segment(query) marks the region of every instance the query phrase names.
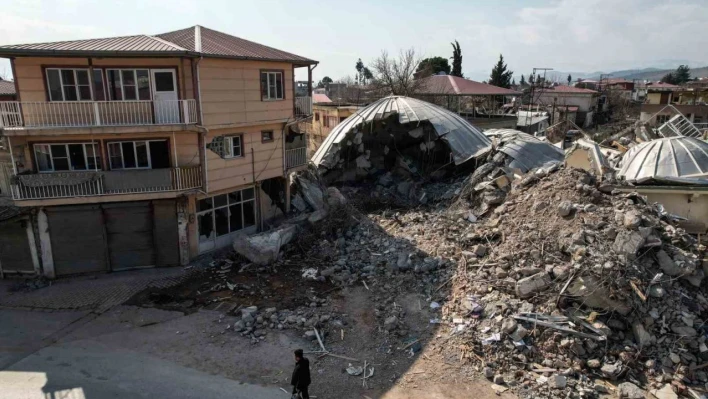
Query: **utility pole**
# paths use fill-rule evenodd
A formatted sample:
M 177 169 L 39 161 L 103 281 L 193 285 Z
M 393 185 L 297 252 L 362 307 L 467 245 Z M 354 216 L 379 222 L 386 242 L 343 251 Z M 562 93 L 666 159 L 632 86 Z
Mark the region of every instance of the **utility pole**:
M 529 106 L 533 105 L 535 101 L 534 97 L 535 93 L 535 87 L 538 83 L 538 77 L 536 76 L 536 72 L 542 70 L 543 72 L 543 79 L 545 84 L 546 75 L 546 71 L 551 71 L 554 69 L 552 68 L 547 68 L 535 67 L 534 66 L 533 71 L 534 82 L 531 87 L 531 100 Z M 527 113 L 526 120 L 526 124 L 528 127 L 528 119 L 530 115 L 530 107 Z

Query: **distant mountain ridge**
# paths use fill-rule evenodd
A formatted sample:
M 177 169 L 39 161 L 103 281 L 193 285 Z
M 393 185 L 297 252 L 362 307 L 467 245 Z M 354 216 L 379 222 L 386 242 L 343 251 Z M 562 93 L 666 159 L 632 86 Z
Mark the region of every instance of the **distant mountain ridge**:
M 566 81 L 568 74 L 570 74 L 574 82 L 578 79 L 584 79 L 599 80 L 602 74 L 602 78 L 608 78 L 645 81 L 658 81 L 668 73 L 675 71 L 675 69 L 664 69 L 649 67 L 651 68 L 636 69 L 620 70 L 607 73 L 603 72 L 593 72 L 589 73 L 579 72 L 568 72 L 554 71 L 546 73 L 549 80 L 562 82 Z M 691 68 L 691 78 L 708 77 L 708 66 L 696 68 Z

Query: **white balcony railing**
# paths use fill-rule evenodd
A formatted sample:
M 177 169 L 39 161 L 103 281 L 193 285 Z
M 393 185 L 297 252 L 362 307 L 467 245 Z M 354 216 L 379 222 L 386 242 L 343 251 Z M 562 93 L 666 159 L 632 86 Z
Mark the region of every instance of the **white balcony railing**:
M 307 163 L 307 151 L 306 147 L 299 147 L 301 148 L 286 149 L 286 168 L 289 169 L 304 165 Z
M 196 100 L 188 100 L 158 101 L 87 101 L 65 102 L 0 102 L 0 128 L 45 127 L 78 127 L 111 126 L 158 125 L 185 124 L 197 124 L 197 109 Z
M 308 116 L 312 114 L 312 97 L 295 97 L 295 116 L 297 117 Z
M 162 169 L 110 171 L 51 173 L 14 176 L 11 186 L 13 200 L 30 200 L 64 198 L 127 194 L 133 194 L 154 193 L 195 189 L 202 187 L 202 175 L 201 166 L 197 167 Z

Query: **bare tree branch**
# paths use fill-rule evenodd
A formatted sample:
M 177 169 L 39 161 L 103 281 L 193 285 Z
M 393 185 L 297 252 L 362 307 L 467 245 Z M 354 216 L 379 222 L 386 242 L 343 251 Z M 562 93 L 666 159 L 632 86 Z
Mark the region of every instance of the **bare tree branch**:
M 414 78 L 414 74 L 422 58 L 416 56 L 415 51 L 413 48 L 406 50 L 401 50 L 398 58 L 395 59 L 389 56 L 387 51 L 382 51 L 381 56 L 374 60 L 372 64 L 374 75 L 372 82 L 372 87 L 379 96 L 396 95 L 400 95 L 411 96 L 419 92 L 422 86 L 422 81 Z

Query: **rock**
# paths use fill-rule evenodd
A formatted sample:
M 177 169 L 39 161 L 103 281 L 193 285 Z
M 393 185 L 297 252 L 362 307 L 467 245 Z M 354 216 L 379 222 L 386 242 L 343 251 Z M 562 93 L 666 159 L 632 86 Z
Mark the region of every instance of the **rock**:
M 339 269 L 339 267 L 335 266 L 325 269 L 320 271 L 320 274 L 325 277 L 330 277 L 334 275 Z
M 665 294 L 665 290 L 659 285 L 653 285 L 649 287 L 648 293 L 650 297 L 657 298 L 662 298 Z
M 384 329 L 388 331 L 395 329 L 397 324 L 398 320 L 396 316 L 391 316 L 387 318 L 386 318 L 384 322 Z
M 544 201 L 535 201 L 531 208 L 533 212 L 539 212 L 547 208 L 548 207 L 548 203 Z
M 304 176 L 296 175 L 295 178 L 299 188 L 298 193 L 301 194 L 307 204 L 312 207 L 313 210 L 317 210 L 324 209 L 325 205 L 324 195 L 323 191 L 317 183 L 310 180 Z
M 625 256 L 627 260 L 635 260 L 637 251 L 643 246 L 645 240 L 639 232 L 627 231 L 618 232 L 613 245 L 613 250 L 619 254 Z
M 555 375 L 550 378 L 548 382 L 550 387 L 554 389 L 562 389 L 566 387 L 567 381 L 566 377 L 562 375 Z
M 675 324 L 671 326 L 671 330 L 676 334 L 687 337 L 694 337 L 697 335 L 697 331 L 694 328 L 683 325 L 677 324 Z
M 569 201 L 565 200 L 567 201 L 562 201 L 558 206 L 558 213 L 561 217 L 565 217 L 568 216 L 572 213 L 573 209 L 573 204 Z
M 327 202 L 330 207 L 334 207 L 338 206 L 345 205 L 347 201 L 346 199 L 336 187 L 327 187 Z
M 601 363 L 599 359 L 591 359 L 586 362 L 587 367 L 591 369 L 597 369 L 601 367 Z
M 493 377 L 493 383 L 501 385 L 505 383 L 505 381 L 503 375 L 498 374 Z
M 471 248 L 471 251 L 475 256 L 480 257 L 484 257 L 487 253 L 488 249 L 485 245 L 479 244 L 475 245 Z
M 512 318 L 506 318 L 502 323 L 502 327 L 501 325 L 502 331 L 506 334 L 510 334 L 514 332 L 518 326 L 518 325 L 517 321 Z
M 313 330 L 309 330 L 304 332 L 304 338 L 310 340 L 310 341 L 314 341 L 318 338 Z
M 517 342 L 522 340 L 528 334 L 528 330 L 524 327 L 522 325 L 518 325 L 515 331 L 514 332 L 510 334 L 510 338 L 514 341 Z
M 666 384 L 660 389 L 655 389 L 650 391 L 651 394 L 658 399 L 678 399 L 678 395 L 674 392 L 670 384 Z
M 542 272 L 531 276 L 520 279 L 516 283 L 516 293 L 519 298 L 528 298 L 539 292 L 543 291 L 549 287 L 551 283 L 551 276 L 546 272 Z
M 621 369 L 621 364 L 617 363 L 613 364 L 608 363 L 604 363 L 601 368 L 601 372 L 607 377 L 612 379 L 616 379 L 622 368 Z
M 483 370 L 483 372 L 486 378 L 491 379 L 495 376 L 495 374 L 494 370 L 490 367 L 485 367 Z
M 277 259 L 280 252 L 280 248 L 291 241 L 298 231 L 298 225 L 285 225 L 271 231 L 250 236 L 243 233 L 237 234 L 233 241 L 233 246 L 234 250 L 248 259 L 252 262 L 258 265 L 268 265 Z
M 593 387 L 594 391 L 598 393 L 605 394 L 609 393 L 609 389 L 604 385 L 600 383 L 595 383 Z
M 249 313 L 242 315 L 242 319 L 241 321 L 247 325 L 253 324 L 255 321 L 254 317 Z
M 641 348 L 649 347 L 652 343 L 652 338 L 650 334 L 646 330 L 641 322 L 636 321 L 632 325 L 632 329 L 637 345 Z
M 297 316 L 293 315 L 291 315 L 287 317 L 286 320 L 287 323 L 293 324 L 297 323 L 298 319 Z
M 234 330 L 234 331 L 239 332 L 243 331 L 245 328 L 245 322 L 242 320 L 238 320 L 240 321 L 235 322 L 233 326 Z
M 399 270 L 405 270 L 410 268 L 409 259 L 409 254 L 405 252 L 399 252 L 396 265 Z
M 413 186 L 413 182 L 409 181 L 403 181 L 398 184 L 396 188 L 398 193 L 402 196 L 408 197 Z
M 496 190 L 489 192 L 485 192 L 482 199 L 485 204 L 489 205 L 498 205 L 504 202 L 506 196 L 504 192 L 500 190 Z
M 671 353 L 670 352 L 669 357 L 673 363 L 674 364 L 679 364 L 681 361 L 681 359 L 679 355 L 675 353 Z
M 633 399 L 645 399 L 645 392 L 634 384 L 630 382 L 623 382 L 617 386 L 617 391 L 619 399 L 620 398 Z
M 593 204 L 586 204 L 583 209 L 584 209 L 584 211 L 589 213 L 597 210 L 597 206 Z
M 641 224 L 641 218 L 640 214 L 636 211 L 632 210 L 624 214 L 623 220 L 623 224 L 625 228 L 632 229 L 637 229 Z
M 671 258 L 664 250 L 661 250 L 656 253 L 656 258 L 662 271 L 666 274 L 670 276 L 677 276 L 683 274 L 681 268 L 677 266 L 675 262 Z
M 321 209 L 311 213 L 308 217 L 307 221 L 310 225 L 314 225 L 323 220 L 327 217 L 328 213 L 329 212 L 325 209 Z

